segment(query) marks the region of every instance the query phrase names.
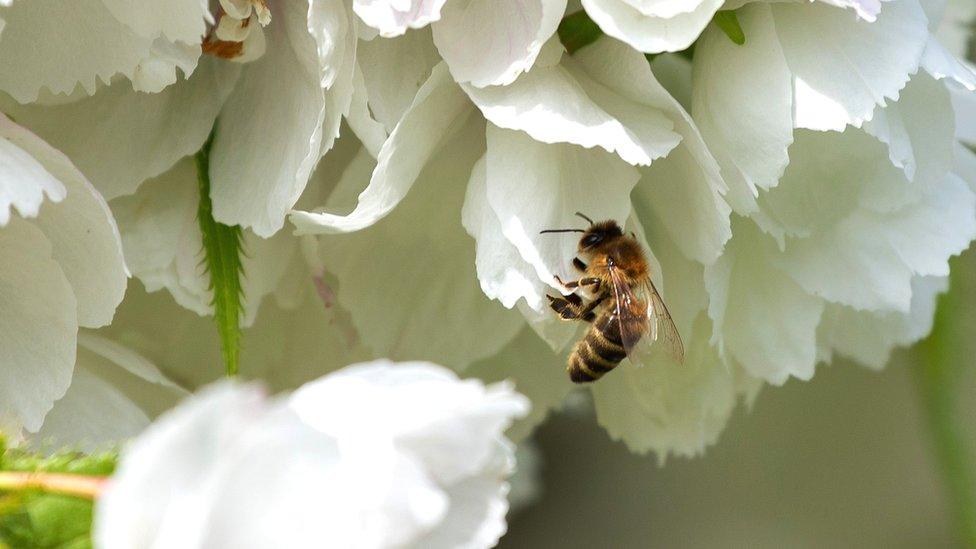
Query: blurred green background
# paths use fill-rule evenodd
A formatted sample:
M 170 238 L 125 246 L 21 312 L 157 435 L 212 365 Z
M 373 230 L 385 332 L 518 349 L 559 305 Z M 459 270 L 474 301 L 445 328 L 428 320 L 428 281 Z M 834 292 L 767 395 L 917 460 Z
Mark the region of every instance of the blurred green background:
M 592 418 L 566 412 L 553 417 L 535 436 L 542 454 L 540 499 L 510 517 L 509 534 L 502 539 L 501 548 L 787 547 L 956 547 L 970 543 L 954 512 L 960 505 L 973 504 L 972 461 L 945 482 L 945 440 L 937 434 L 947 426 L 961 444 L 947 459 L 973 457 L 976 446 L 976 258 L 972 250 L 955 261 L 951 293 L 943 297 L 936 339 L 896 354 L 886 370 L 877 373 L 844 361 L 821 367 L 811 382 L 790 381 L 784 387 L 763 389 L 752 410 L 739 409 L 718 442 L 700 459 L 672 459 L 661 469 L 654 457 L 633 455 L 620 443 L 611 441 Z M 937 413 L 933 422 L 932 411 L 950 411 L 951 426 Z M 954 500 L 949 486 L 953 484 L 963 491 Z

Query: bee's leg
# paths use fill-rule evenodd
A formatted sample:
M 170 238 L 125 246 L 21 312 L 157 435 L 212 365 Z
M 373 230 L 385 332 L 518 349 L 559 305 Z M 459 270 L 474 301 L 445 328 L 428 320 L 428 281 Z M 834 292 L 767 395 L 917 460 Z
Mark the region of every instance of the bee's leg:
M 584 308 L 579 297 L 572 293 L 570 296 L 556 298 L 550 295 L 546 295 L 549 301 L 549 305 L 559 316 L 563 320 L 578 320 L 581 316 L 581 312 Z M 567 298 L 576 298 L 571 300 Z
M 585 272 L 587 268 L 587 265 L 581 260 L 577 257 L 574 257 L 573 261 L 572 262 L 575 268 L 581 272 Z
M 558 275 L 553 276 L 557 282 L 561 285 L 568 289 L 573 289 L 582 286 L 593 285 L 597 285 L 601 282 L 599 278 L 591 277 L 587 278 L 583 278 L 576 281 L 564 282 L 562 280 Z
M 592 322 L 595 318 L 594 309 L 606 298 L 603 296 L 583 306 L 582 300 L 576 294 L 572 294 L 563 298 L 558 298 L 548 295 L 550 306 L 563 320 L 583 320 L 587 322 Z

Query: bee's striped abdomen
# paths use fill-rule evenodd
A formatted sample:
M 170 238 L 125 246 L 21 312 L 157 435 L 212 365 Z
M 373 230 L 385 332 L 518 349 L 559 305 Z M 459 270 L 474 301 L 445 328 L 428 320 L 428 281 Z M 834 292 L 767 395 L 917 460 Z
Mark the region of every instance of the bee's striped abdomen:
M 616 318 L 608 311 L 599 316 L 582 340 L 578 342 L 569 358 L 567 370 L 572 381 L 576 383 L 583 383 L 595 381 L 614 368 L 627 356 L 621 341 L 619 324 Z

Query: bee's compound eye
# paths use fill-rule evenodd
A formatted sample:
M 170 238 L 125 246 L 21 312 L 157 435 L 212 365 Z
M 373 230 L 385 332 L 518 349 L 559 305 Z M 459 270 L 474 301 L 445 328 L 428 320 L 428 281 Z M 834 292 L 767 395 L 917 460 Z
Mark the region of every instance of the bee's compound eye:
M 598 234 L 590 234 L 584 238 L 582 244 L 586 247 L 590 247 L 598 244 L 602 240 L 602 236 Z

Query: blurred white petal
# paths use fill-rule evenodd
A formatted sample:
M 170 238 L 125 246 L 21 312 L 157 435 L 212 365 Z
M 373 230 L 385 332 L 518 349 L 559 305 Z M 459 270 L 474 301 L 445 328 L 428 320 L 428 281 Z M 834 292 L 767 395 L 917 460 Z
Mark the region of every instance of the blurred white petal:
M 282 543 L 291 546 L 341 546 L 382 547 L 414 545 L 433 547 L 491 547 L 505 530 L 507 478 L 513 470 L 513 448 L 500 435 L 513 419 L 527 412 L 528 402 L 505 385 L 486 386 L 476 381 L 461 381 L 448 371 L 425 362 L 400 364 L 380 361 L 357 365 L 304 386 L 288 398 L 268 400 L 255 388 L 224 383 L 210 388 L 161 418 L 127 449 L 112 483 L 97 504 L 94 537 L 103 548 L 158 545 L 260 547 Z

